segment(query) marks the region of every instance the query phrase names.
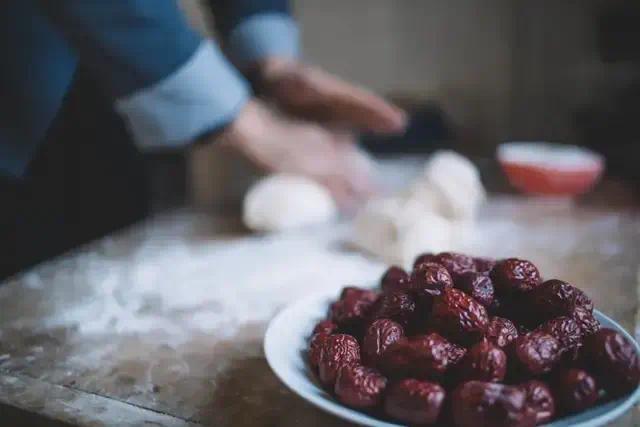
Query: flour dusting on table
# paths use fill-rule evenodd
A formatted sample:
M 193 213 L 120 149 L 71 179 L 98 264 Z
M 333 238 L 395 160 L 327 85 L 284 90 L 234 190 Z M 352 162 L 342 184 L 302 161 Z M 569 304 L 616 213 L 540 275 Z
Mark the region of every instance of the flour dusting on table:
M 169 244 L 156 236 L 149 236 L 123 264 L 122 259 L 113 260 L 106 254 L 94 253 L 81 256 L 77 267 L 59 273 L 78 283 L 91 283 L 95 292 L 86 303 L 56 315 L 49 320 L 49 327 L 76 325 L 83 334 L 121 333 L 125 334 L 161 331 L 171 334 L 182 334 L 187 330 L 216 331 L 220 333 L 233 335 L 238 327 L 251 323 L 266 322 L 282 306 L 308 294 L 333 290 L 337 293 L 346 284 L 365 285 L 373 283 L 385 267 L 356 253 L 342 250 L 344 227 L 334 226 L 329 230 L 325 228 L 223 242 L 184 242 L 172 240 Z

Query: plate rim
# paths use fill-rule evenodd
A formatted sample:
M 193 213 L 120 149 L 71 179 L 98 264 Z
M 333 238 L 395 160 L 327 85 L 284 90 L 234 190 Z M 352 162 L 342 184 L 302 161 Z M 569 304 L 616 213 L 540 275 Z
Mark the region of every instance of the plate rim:
M 263 351 L 269 367 L 279 380 L 292 392 L 318 408 L 344 420 L 361 424 L 370 423 L 368 415 L 317 394 L 300 389 L 291 383 L 286 375 L 278 369 L 278 363 L 274 359 L 277 351 L 273 349 L 277 341 L 273 338 L 277 331 L 277 327 L 290 313 L 303 306 L 319 302 L 326 299 L 328 303 L 331 298 L 335 298 L 335 292 L 319 292 L 304 297 L 294 301 L 282 308 L 270 321 L 265 332 L 263 343 Z M 591 419 L 572 424 L 575 427 L 595 427 L 604 425 L 620 417 L 630 409 L 640 400 L 640 385 L 635 391 L 626 397 L 609 402 L 606 404 L 616 404 L 613 408 Z M 620 332 L 633 343 L 637 354 L 640 355 L 640 346 L 633 336 L 615 320 L 595 308 L 593 313 L 599 318 L 614 326 L 614 329 Z M 568 427 L 567 421 L 560 419 L 539 427 Z M 377 427 L 401 427 L 401 425 L 374 418 Z

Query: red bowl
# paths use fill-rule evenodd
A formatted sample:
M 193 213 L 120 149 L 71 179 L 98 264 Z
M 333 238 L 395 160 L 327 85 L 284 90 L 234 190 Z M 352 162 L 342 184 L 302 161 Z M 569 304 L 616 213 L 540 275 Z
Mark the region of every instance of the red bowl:
M 598 181 L 604 169 L 604 159 L 596 153 L 581 147 L 566 145 L 543 143 L 507 143 L 499 146 L 497 154 L 499 162 L 512 186 L 525 193 L 535 195 L 558 196 L 576 196 L 588 192 Z

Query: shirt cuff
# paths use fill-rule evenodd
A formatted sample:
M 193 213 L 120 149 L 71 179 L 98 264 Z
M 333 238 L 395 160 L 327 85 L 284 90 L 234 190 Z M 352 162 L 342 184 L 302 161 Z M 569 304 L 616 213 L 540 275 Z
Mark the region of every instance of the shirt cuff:
M 123 98 L 116 100 L 115 109 L 124 117 L 137 144 L 142 147 L 173 147 L 182 145 L 223 126 L 233 120 L 250 97 L 249 87 L 238 71 L 231 65 L 212 41 L 203 41 L 191 58 L 174 73 L 150 87 L 143 89 Z
M 271 56 L 289 58 L 293 58 L 299 56 L 299 29 L 296 23 L 288 14 L 280 13 L 266 13 L 254 15 L 240 23 L 230 32 L 227 40 L 230 57 L 238 64 L 243 66 L 255 61 Z

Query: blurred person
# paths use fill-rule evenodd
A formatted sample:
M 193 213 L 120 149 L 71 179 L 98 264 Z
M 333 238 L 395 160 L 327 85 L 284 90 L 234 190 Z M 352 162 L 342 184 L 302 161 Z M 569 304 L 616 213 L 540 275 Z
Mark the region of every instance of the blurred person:
M 149 193 L 140 148 L 185 146 L 196 141 L 220 143 L 237 150 L 268 171 L 307 175 L 326 185 L 341 202 L 364 196 L 370 189 L 369 177 L 348 162 L 358 156 L 345 133 L 334 132 L 334 126 L 385 133 L 400 132 L 405 126 L 405 113 L 369 92 L 298 61 L 298 28 L 290 15 L 286 0 L 240 0 L 210 1 L 227 56 L 211 41 L 203 38 L 190 28 L 175 0 L 4 0 L 0 6 L 0 47 L 4 53 L 0 73 L 0 247 L 0 277 L 5 277 L 30 265 L 139 220 L 149 212 Z M 287 114 L 276 114 L 254 95 L 252 88 Z

